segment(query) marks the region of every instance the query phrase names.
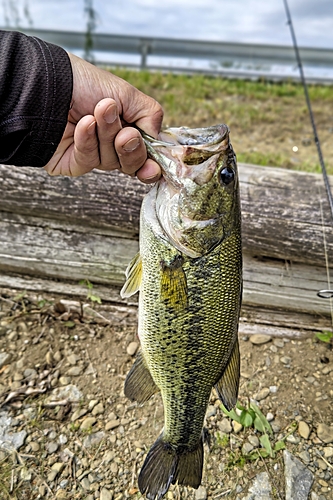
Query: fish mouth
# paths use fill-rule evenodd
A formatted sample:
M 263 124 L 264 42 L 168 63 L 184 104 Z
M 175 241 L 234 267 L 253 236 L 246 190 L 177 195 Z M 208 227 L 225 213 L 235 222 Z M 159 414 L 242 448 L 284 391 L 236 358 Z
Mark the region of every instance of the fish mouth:
M 158 163 L 162 171 L 163 176 L 168 183 L 176 190 L 180 189 L 183 185 L 181 179 L 188 176 L 192 166 L 197 166 L 197 168 L 212 157 L 226 150 L 229 146 L 229 128 L 224 124 L 220 124 L 212 127 L 191 129 L 186 127 L 170 128 L 160 133 L 157 140 L 139 129 L 147 149 L 148 157 L 152 159 Z

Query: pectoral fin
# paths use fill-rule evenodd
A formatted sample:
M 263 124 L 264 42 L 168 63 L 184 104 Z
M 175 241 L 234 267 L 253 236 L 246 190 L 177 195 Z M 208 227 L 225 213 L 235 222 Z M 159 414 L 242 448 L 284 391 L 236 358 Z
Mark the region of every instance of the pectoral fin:
M 239 344 L 237 339 L 231 355 L 227 366 L 224 371 L 221 377 L 216 384 L 215 387 L 219 397 L 227 410 L 231 410 L 235 405 L 237 401 L 240 373 L 240 361 Z
M 171 263 L 166 264 L 165 262 L 161 262 L 161 269 L 162 273 L 161 278 L 161 297 L 167 304 L 167 306 L 179 310 L 184 309 L 188 303 L 188 298 L 186 277 L 182 266 L 183 262 L 183 258 L 181 256 L 177 256 Z
M 129 372 L 127 376 L 125 381 L 124 392 L 126 396 L 132 401 L 136 401 L 141 404 L 148 400 L 151 396 L 159 391 L 159 390 L 152 377 L 146 364 L 143 356 L 141 351 L 139 351 L 136 358 L 135 362 Z
M 140 253 L 137 253 L 128 266 L 126 270 L 126 281 L 123 287 L 120 292 L 121 297 L 124 298 L 130 297 L 138 291 L 140 287 L 142 278 L 142 262 L 141 258 Z

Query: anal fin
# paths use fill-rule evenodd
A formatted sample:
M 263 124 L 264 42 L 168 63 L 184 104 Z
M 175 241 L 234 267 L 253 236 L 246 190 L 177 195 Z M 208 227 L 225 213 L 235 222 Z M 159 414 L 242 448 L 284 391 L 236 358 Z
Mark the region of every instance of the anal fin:
M 227 365 L 221 377 L 215 385 L 216 390 L 220 399 L 225 407 L 230 411 L 235 405 L 237 401 L 239 385 L 240 373 L 240 356 L 238 339 L 237 339 Z
M 140 350 L 137 355 L 136 359 L 127 376 L 125 382 L 124 390 L 125 396 L 132 401 L 136 401 L 141 404 L 148 400 L 153 395 L 159 391 L 159 389 L 155 383 L 146 364 L 143 356 Z

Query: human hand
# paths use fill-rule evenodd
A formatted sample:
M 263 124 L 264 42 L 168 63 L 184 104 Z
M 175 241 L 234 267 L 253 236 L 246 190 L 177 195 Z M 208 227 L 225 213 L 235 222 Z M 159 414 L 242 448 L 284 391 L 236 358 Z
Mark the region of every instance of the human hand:
M 140 133 L 137 129 L 127 125 L 134 124 L 153 137 L 157 137 L 162 123 L 163 113 L 161 106 L 153 99 L 147 96 L 127 82 L 107 71 L 101 69 L 69 53 L 72 66 L 73 76 L 73 90 L 71 108 L 69 112 L 67 125 L 62 138 L 54 155 L 44 168 L 52 175 L 60 175 L 77 176 L 82 175 L 94 169 L 109 170 L 119 169 L 123 172 L 130 175 L 136 174 L 141 181 L 147 183 L 155 182 L 161 175 L 160 167 L 152 160 L 147 158 L 147 151 Z

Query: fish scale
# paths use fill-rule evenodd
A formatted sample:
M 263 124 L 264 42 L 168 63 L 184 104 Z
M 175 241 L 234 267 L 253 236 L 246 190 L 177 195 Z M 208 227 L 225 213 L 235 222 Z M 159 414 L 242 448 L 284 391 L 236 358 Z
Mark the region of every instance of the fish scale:
M 131 399 L 142 403 L 157 391 L 161 392 L 164 409 L 164 427 L 162 433 L 150 450 L 139 475 L 139 489 L 149 500 L 162 499 L 171 484 L 177 483 L 197 488 L 201 483 L 203 460 L 202 429 L 211 391 L 214 386 L 226 407 L 230 408 L 236 403 L 239 379 L 238 321 L 241 301 L 242 273 L 240 208 L 237 169 L 226 126 L 219 126 L 220 136 L 210 128 L 207 137 L 214 137 L 214 144 L 202 143 L 206 129 L 190 130 L 191 150 L 186 147 L 186 139 L 174 140 L 175 133 L 186 135 L 186 128 L 165 130 L 164 135 L 174 141 L 174 146 L 158 144 L 155 158 L 161 165 L 164 177 L 146 196 L 142 204 L 140 227 L 140 253 L 130 265 L 122 296 L 128 296 L 140 289 L 138 330 L 142 351 L 125 381 L 125 394 Z M 197 146 L 204 148 L 204 154 L 195 151 L 194 138 L 200 136 Z M 193 173 L 183 159 L 187 157 L 197 170 Z

